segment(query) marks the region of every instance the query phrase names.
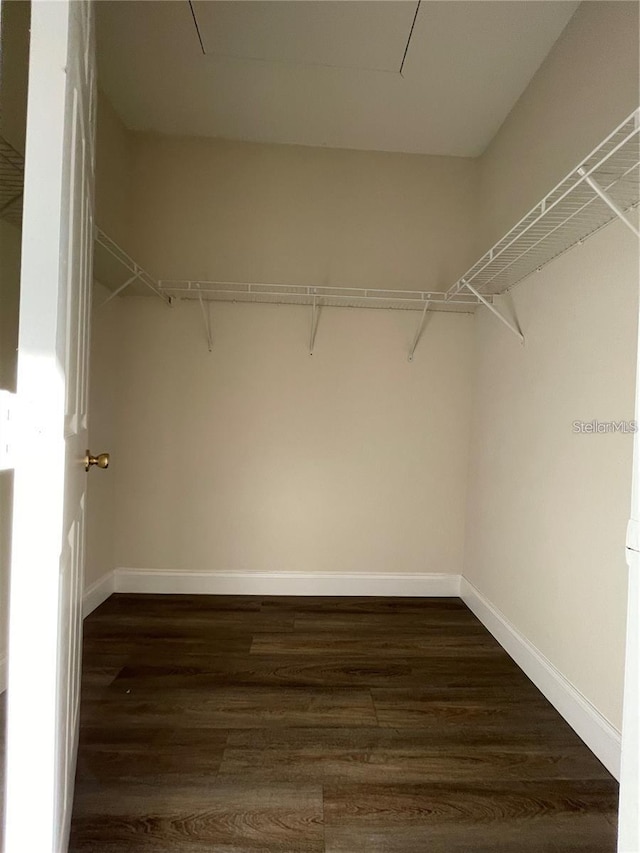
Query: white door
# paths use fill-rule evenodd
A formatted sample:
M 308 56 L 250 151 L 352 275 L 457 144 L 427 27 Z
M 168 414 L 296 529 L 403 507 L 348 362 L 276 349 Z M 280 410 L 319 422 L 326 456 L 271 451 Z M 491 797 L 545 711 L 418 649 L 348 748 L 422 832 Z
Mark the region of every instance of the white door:
M 629 568 L 626 648 L 620 787 L 618 846 L 619 853 L 638 853 L 640 847 L 640 618 L 640 434 L 636 432 L 634 439 L 631 510 L 627 536 L 627 561 Z M 635 421 L 640 425 L 640 343 L 639 339 L 637 358 Z
M 5 853 L 59 853 L 66 850 L 72 808 L 78 723 L 81 653 L 81 611 L 86 477 L 88 352 L 93 235 L 95 69 L 92 6 L 85 0 L 34 0 L 32 5 L 23 226 L 17 396 L 17 416 L 20 429 L 15 458 L 10 607 L 5 842 Z

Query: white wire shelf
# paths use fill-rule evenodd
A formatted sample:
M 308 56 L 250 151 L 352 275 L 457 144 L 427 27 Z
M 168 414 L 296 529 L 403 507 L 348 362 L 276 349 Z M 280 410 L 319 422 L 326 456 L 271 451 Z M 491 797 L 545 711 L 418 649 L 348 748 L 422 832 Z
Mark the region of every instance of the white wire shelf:
M 0 218 L 5 220 L 17 226 L 21 226 L 22 216 L 22 199 L 24 179 L 24 156 L 11 146 L 4 137 L 0 137 Z
M 455 312 L 472 312 L 479 303 L 478 299 L 470 293 L 462 292 L 450 298 L 443 292 L 412 291 L 332 287 L 316 287 L 300 285 L 279 285 L 264 283 L 245 283 L 186 280 L 176 281 L 160 280 L 158 284 L 160 292 L 172 298 L 212 301 L 245 302 L 318 306 L 407 310 L 424 310 L 426 304 L 428 309 Z
M 480 302 L 474 295 L 465 291 L 450 297 L 446 293 L 410 290 L 331 287 L 193 280 L 156 280 L 117 244 L 100 229 L 96 229 L 95 277 L 112 291 L 104 304 L 119 295 L 152 292 L 166 302 L 176 299 L 254 303 L 289 304 L 303 306 L 369 308 L 403 310 L 432 310 L 462 313 L 472 313 Z
M 622 123 L 450 288 L 447 298 L 454 299 L 470 285 L 485 296 L 502 293 L 614 220 L 619 215 L 602 198 L 591 184 L 596 183 L 624 214 L 640 204 L 640 110 L 636 110 Z

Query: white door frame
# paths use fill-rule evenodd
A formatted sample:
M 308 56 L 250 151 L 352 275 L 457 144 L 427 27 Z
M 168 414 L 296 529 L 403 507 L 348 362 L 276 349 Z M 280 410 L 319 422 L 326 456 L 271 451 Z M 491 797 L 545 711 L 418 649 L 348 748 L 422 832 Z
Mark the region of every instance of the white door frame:
M 640 624 L 640 432 L 634 433 L 631 510 L 627 533 L 626 551 L 629 574 L 628 591 L 626 641 L 620 778 L 620 792 L 618 826 L 618 853 L 638 853 L 640 847 Z M 640 302 L 639 298 L 635 410 L 636 424 L 640 426 Z
M 92 6 L 84 0 L 32 0 L 23 218 L 17 396 L 18 431 L 16 435 L 10 594 L 5 815 L 5 853 L 64 853 L 67 848 L 73 798 L 78 722 L 81 651 L 81 606 L 83 579 L 86 436 L 90 283 L 92 275 L 95 77 Z

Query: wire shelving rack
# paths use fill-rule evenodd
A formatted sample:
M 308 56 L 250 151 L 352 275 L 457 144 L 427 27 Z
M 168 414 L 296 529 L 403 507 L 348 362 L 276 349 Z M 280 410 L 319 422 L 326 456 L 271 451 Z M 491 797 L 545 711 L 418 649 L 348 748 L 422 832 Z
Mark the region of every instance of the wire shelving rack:
M 460 278 L 446 293 L 450 300 L 471 287 L 484 295 L 496 295 L 504 292 L 620 216 L 638 233 L 627 213 L 640 203 L 640 110 L 636 110 L 595 149 Z
M 409 355 L 410 361 L 421 335 L 427 310 L 471 314 L 480 303 L 486 307 L 524 343 L 524 337 L 519 327 L 500 312 L 494 303 L 495 298 L 614 220 L 620 219 L 640 238 L 640 231 L 631 211 L 640 205 L 640 109 L 636 109 L 457 281 L 445 292 L 297 285 L 196 280 L 156 280 L 101 231 L 97 231 L 97 243 L 123 264 L 131 275 L 112 292 L 107 302 L 138 281 L 169 304 L 175 299 L 197 300 L 200 304 L 210 349 L 212 342 L 210 316 L 204 302 L 266 303 L 310 306 L 312 310 L 310 348 L 312 353 L 319 308 L 325 307 L 371 308 L 421 311 L 421 317 Z
M 24 157 L 7 140 L 0 136 L 0 217 L 14 225 L 20 226 L 22 221 L 22 202 L 24 179 Z

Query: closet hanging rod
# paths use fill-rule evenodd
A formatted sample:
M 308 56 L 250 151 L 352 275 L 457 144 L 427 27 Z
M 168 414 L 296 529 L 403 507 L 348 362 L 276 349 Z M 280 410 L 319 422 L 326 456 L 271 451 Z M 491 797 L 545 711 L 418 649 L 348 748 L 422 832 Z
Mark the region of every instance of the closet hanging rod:
M 473 294 L 465 291 L 448 298 L 445 292 L 362 288 L 328 287 L 297 285 L 277 285 L 269 283 L 247 282 L 207 281 L 194 279 L 177 281 L 161 280 L 157 283 L 161 291 L 173 298 L 202 299 L 211 301 L 256 302 L 278 304 L 293 304 L 313 306 L 314 302 L 321 307 L 359 307 L 423 311 L 426 304 L 429 310 L 439 310 L 471 313 L 480 302 Z
M 626 214 L 640 203 L 640 109 L 636 109 L 486 253 L 447 291 L 447 298 L 454 298 L 470 284 L 485 297 L 502 293 L 614 220 L 622 213 L 625 223 L 631 227 Z

